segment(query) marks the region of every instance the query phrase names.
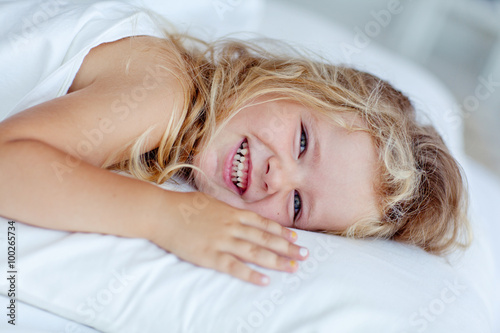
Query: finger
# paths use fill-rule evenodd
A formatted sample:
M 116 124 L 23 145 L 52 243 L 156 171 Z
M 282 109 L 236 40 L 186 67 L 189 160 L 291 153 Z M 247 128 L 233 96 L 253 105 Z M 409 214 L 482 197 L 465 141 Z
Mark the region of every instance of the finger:
M 262 286 L 268 285 L 270 281 L 269 277 L 254 270 L 232 255 L 227 253 L 222 253 L 218 256 L 215 269 L 223 273 L 225 273 L 242 280 L 254 284 Z
M 247 225 L 250 225 L 266 231 L 272 234 L 280 236 L 294 242 L 297 240 L 297 233 L 284 227 L 278 223 L 272 220 L 263 217 L 258 214 L 250 211 L 244 211 L 244 213 L 241 217 L 241 222 Z
M 257 244 L 242 240 L 237 239 L 231 246 L 231 254 L 246 262 L 250 262 L 259 266 L 271 269 L 289 272 L 295 272 L 298 267 L 297 261 L 281 256 Z
M 306 259 L 308 255 L 308 250 L 304 248 L 292 243 L 281 237 L 263 230 L 246 225 L 240 225 L 240 227 L 235 230 L 234 236 L 241 239 L 246 240 L 285 256 L 291 258 L 302 260 Z

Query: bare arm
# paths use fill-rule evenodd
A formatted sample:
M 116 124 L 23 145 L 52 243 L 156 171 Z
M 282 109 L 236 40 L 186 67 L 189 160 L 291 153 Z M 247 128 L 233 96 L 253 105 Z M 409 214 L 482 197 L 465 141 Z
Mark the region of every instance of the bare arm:
M 239 210 L 208 196 L 202 198 L 207 204 L 202 207 L 193 207 L 199 212 L 186 216 L 181 208 L 192 208 L 198 194 L 166 191 L 151 184 L 112 173 L 99 167 L 108 156 L 133 140 L 153 125 L 143 152 L 156 147 L 171 117 L 174 104 L 179 102 L 183 92 L 173 75 L 159 72 L 155 66 L 157 59 L 134 51 L 124 57 L 116 56 L 125 53 L 128 41 L 120 41 L 115 48 L 99 47 L 86 60 L 69 94 L 34 107 L 4 121 L 0 125 L 0 215 L 37 226 L 63 230 L 114 234 L 120 236 L 145 238 L 189 261 L 201 266 L 213 268 L 253 283 L 262 284 L 262 274 L 252 270 L 242 262 L 251 262 L 269 268 L 292 272 L 296 267 L 290 267 L 289 259 L 303 259 L 299 254 L 299 247 L 293 244 L 290 231 L 251 212 Z M 128 74 L 124 75 L 128 58 L 141 60 L 131 62 Z M 97 68 L 99 75 L 95 75 L 88 69 Z
M 165 71 L 159 73 L 152 62 L 152 57 L 138 51 L 132 52 L 126 57 L 116 58 L 116 51 L 108 45 L 99 48 L 88 56 L 73 85 L 86 85 L 75 92 L 36 106 L 0 123 L 0 200 L 0 214 L 9 218 L 45 227 L 64 230 L 109 233 L 130 237 L 147 237 L 148 225 L 137 222 L 144 219 L 158 220 L 159 209 L 146 210 L 142 207 L 158 207 L 166 202 L 173 202 L 166 192 L 151 184 L 117 175 L 99 168 L 108 155 L 116 151 L 148 129 L 152 124 L 156 126 L 150 134 L 149 143 L 143 150 L 148 151 L 156 146 L 172 114 L 173 103 L 183 94 L 174 77 Z M 110 56 L 114 52 L 116 61 L 105 71 L 101 60 Z M 119 52 L 130 48 L 124 39 L 118 44 Z M 102 74 L 98 76 L 89 72 L 89 68 L 97 68 Z M 129 73 L 125 74 L 126 61 L 130 57 Z M 135 60 L 142 56 L 145 61 L 141 63 Z M 109 75 L 111 71 L 117 72 L 115 76 Z

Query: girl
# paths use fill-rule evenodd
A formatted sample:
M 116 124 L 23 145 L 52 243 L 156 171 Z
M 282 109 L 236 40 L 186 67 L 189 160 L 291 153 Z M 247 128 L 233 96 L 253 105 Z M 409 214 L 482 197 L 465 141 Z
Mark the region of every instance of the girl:
M 464 185 L 459 167 L 434 128 L 417 124 L 414 110 L 406 97 L 387 83 L 369 74 L 352 69 L 309 60 L 305 57 L 271 53 L 249 42 L 223 40 L 210 44 L 184 36 L 171 34 L 164 39 L 144 36 L 127 38 L 95 47 L 86 57 L 66 95 L 32 107 L 0 123 L 0 215 L 41 227 L 71 231 L 104 233 L 127 237 L 145 238 L 183 259 L 204 267 L 212 268 L 257 285 L 269 284 L 268 277 L 250 268 L 245 262 L 293 273 L 297 268 L 297 261 L 307 258 L 307 249 L 294 245 L 297 235 L 286 227 L 325 232 L 352 237 L 381 237 L 416 245 L 429 252 L 439 254 L 467 245 L 469 236 Z M 175 176 L 190 182 L 201 192 L 181 193 L 164 190 L 150 183 L 163 183 Z M 134 177 L 126 177 L 109 170 L 124 171 Z

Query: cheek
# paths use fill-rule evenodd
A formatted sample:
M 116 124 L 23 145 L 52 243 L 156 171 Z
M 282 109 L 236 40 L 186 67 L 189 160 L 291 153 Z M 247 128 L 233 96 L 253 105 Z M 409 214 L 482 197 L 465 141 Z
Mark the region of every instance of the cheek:
M 281 118 L 274 115 L 271 115 L 266 117 L 262 117 L 254 121 L 254 124 L 256 124 L 257 132 L 259 134 L 263 141 L 270 142 L 274 142 L 280 139 L 289 134 L 292 124 L 288 119 Z
M 277 137 L 278 137 L 277 132 L 272 130 L 268 127 L 262 126 L 264 127 L 260 127 L 257 133 L 260 140 L 261 141 L 265 143 L 275 142 Z
M 206 148 L 202 153 L 202 154 L 195 157 L 193 163 L 196 166 L 206 173 L 206 175 L 210 177 L 213 176 L 217 166 L 217 156 L 215 150 L 212 148 Z
M 193 161 L 193 165 L 199 168 L 206 174 L 204 175 L 199 172 L 195 170 L 194 173 L 194 179 L 197 189 L 203 192 L 208 192 L 208 190 L 211 186 L 208 185 L 208 179 L 213 178 L 215 173 L 216 163 L 216 155 L 210 152 L 211 151 L 207 151 L 202 154 L 202 156 L 198 155 L 194 157 Z
M 250 210 L 266 218 L 274 221 L 285 227 L 291 227 L 291 223 L 287 217 L 286 213 L 283 209 L 279 209 L 276 203 L 268 201 L 263 201 L 255 203 L 245 205 L 244 209 Z

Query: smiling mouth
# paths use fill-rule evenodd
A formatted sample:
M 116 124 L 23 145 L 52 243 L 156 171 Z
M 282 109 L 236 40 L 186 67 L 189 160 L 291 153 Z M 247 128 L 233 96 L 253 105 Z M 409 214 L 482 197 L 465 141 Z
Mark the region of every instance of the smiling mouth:
M 245 139 L 237 150 L 237 151 L 233 158 L 232 165 L 231 176 L 231 180 L 240 191 L 241 195 L 245 192 L 248 187 L 249 179 L 249 174 L 248 176 L 249 168 L 250 156 L 249 152 L 247 139 Z

